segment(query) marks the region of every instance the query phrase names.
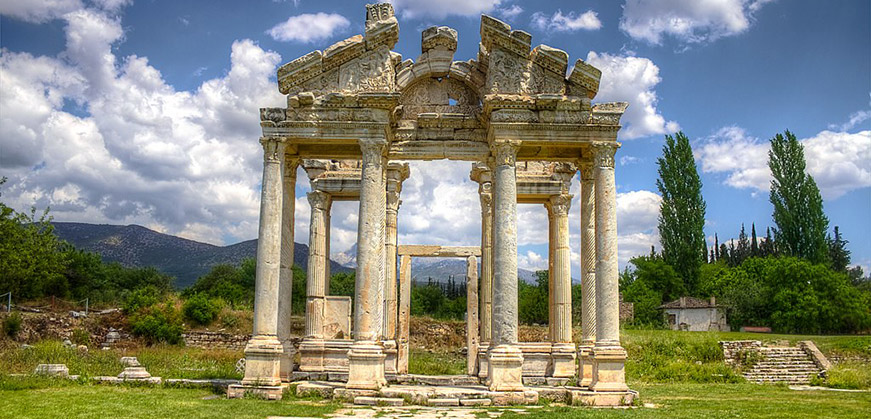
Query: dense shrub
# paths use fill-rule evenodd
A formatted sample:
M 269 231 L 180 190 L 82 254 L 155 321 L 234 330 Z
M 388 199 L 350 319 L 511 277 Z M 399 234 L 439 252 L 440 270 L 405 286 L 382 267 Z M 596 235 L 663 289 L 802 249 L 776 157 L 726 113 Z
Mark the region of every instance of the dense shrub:
M 130 319 L 133 334 L 144 339 L 148 344 L 160 343 L 177 344 L 181 343 L 182 339 L 183 326 L 180 314 L 176 308 L 170 303 L 166 303 L 161 306 L 156 305 L 142 309 Z
M 136 290 L 128 295 L 123 306 L 123 310 L 125 314 L 130 315 L 137 313 L 141 309 L 153 306 L 157 303 L 160 296 L 160 294 L 155 287 L 145 287 Z
M 76 328 L 71 331 L 70 340 L 73 343 L 77 345 L 86 345 L 86 346 L 90 344 L 90 334 L 85 330 L 81 328 Z
M 21 329 L 22 323 L 22 319 L 20 313 L 14 312 L 9 315 L 3 322 L 3 330 L 4 334 L 11 338 L 15 337 Z
M 187 299 L 183 306 L 184 317 L 199 325 L 207 325 L 213 322 L 217 316 L 220 309 L 219 304 L 212 300 L 206 295 L 201 293 L 198 293 Z

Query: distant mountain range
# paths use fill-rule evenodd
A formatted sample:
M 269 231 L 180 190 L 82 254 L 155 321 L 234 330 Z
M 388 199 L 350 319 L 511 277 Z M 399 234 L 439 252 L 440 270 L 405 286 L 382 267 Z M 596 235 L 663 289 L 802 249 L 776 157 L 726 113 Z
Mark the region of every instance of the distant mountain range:
M 58 222 L 53 222 L 58 237 L 72 244 L 78 249 L 100 254 L 106 262 L 118 262 L 127 267 L 141 267 L 152 266 L 164 273 L 176 277 L 175 285 L 179 288 L 188 287 L 217 264 L 229 264 L 238 265 L 244 258 L 254 258 L 256 254 L 257 240 L 250 240 L 227 246 L 216 246 L 157 232 L 138 225 L 112 225 Z M 294 264 L 306 271 L 308 259 L 308 246 L 297 242 L 294 247 Z M 353 270 L 331 260 L 331 273 L 351 272 Z
M 226 246 L 218 246 L 161 233 L 136 225 L 113 225 L 63 222 L 53 222 L 57 236 L 79 249 L 100 254 L 106 262 L 117 262 L 129 267 L 141 267 L 152 266 L 164 273 L 176 278 L 175 285 L 179 288 L 188 287 L 217 264 L 229 264 L 238 265 L 243 259 L 256 257 L 257 239 L 250 240 Z M 414 258 L 412 265 L 412 277 L 415 282 L 426 283 L 430 277 L 436 282 L 447 282 L 450 277 L 464 278 L 466 273 L 466 263 L 464 259 L 452 258 L 440 259 Z M 346 251 L 331 254 L 331 273 L 352 272 L 356 265 L 356 244 Z M 294 249 L 294 264 L 306 271 L 308 260 L 308 245 L 296 243 Z M 528 283 L 536 282 L 535 272 L 518 268 L 518 277 Z

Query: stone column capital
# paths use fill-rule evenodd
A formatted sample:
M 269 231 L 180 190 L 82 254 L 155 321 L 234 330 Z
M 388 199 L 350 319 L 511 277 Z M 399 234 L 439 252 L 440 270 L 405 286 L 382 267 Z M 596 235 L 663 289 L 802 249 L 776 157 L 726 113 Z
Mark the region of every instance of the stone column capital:
M 594 165 L 591 159 L 581 161 L 579 165 L 580 171 L 580 178 L 581 182 L 585 184 L 595 182 L 595 176 Z
M 387 212 L 397 213 L 402 201 L 401 201 L 399 192 L 388 192 L 386 196 L 387 201 L 386 202 L 387 208 Z
M 615 168 L 614 156 L 619 145 L 616 143 L 598 143 L 592 145 L 593 157 L 593 163 L 595 167 Z
M 359 142 L 364 163 L 365 162 L 373 162 L 377 161 L 381 164 L 384 157 L 387 145 L 387 142 L 383 139 L 361 139 Z
M 516 155 L 521 143 L 519 140 L 509 140 L 507 141 L 502 141 L 494 142 L 491 146 L 491 153 L 494 160 L 493 162 L 493 166 L 502 166 L 507 165 L 512 166 L 516 166 Z
M 282 138 L 276 137 L 261 137 L 260 142 L 264 150 L 264 163 L 280 163 L 285 154 L 285 143 Z
M 319 190 L 315 190 L 308 193 L 307 196 L 312 210 L 316 210 L 325 211 L 329 210 L 332 200 L 330 194 Z
M 553 216 L 567 216 L 571 205 L 571 200 L 573 195 L 568 194 L 552 195 L 544 205 L 549 209 L 549 213 L 553 214 Z

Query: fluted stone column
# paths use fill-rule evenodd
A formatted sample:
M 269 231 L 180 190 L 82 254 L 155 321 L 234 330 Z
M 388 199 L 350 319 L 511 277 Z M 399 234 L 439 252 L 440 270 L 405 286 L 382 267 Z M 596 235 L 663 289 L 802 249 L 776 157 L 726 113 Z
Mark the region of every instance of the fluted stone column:
M 246 366 L 242 386 L 259 388 L 280 386 L 280 359 L 284 351 L 278 336 L 278 313 L 281 253 L 283 183 L 282 167 L 285 156 L 285 146 L 282 140 L 274 138 L 262 138 L 261 142 L 264 149 L 264 159 L 257 254 L 253 331 L 252 336 L 245 348 Z M 232 388 L 227 395 L 238 396 L 245 393 L 233 393 Z M 264 389 L 268 394 L 271 389 Z M 275 398 L 281 398 L 279 393 Z
M 582 340 L 579 348 L 580 364 L 580 386 L 587 387 L 592 383 L 593 371 L 591 353 L 596 341 L 596 251 L 595 196 L 595 179 L 592 163 L 581 164 L 581 194 L 580 198 L 581 224 L 581 275 L 582 288 L 581 303 L 582 307 L 581 316 Z
M 393 173 L 388 173 L 386 216 L 385 265 L 384 316 L 384 351 L 386 356 L 385 373 L 396 373 L 398 353 L 396 333 L 397 319 L 397 295 L 398 287 L 396 266 L 397 262 L 397 227 L 398 209 L 401 203 L 397 184 L 401 182 Z
M 323 333 L 326 301 L 326 278 L 329 260 L 327 255 L 328 241 L 328 219 L 332 200 L 329 194 L 318 190 L 314 190 L 307 194 L 311 210 L 308 267 L 306 289 L 305 335 L 303 340 L 300 344 L 300 370 L 312 372 L 323 371 L 324 341 Z
M 385 198 L 385 155 L 386 141 L 366 139 L 360 141 L 362 156 L 362 169 L 360 199 L 358 217 L 358 244 L 356 281 L 355 285 L 354 342 L 348 353 L 349 363 L 349 376 L 346 388 L 355 389 L 378 389 L 386 384 L 384 372 L 384 354 L 378 341 L 382 334 L 384 286 L 385 215 L 386 211 Z
M 294 347 L 290 340 L 291 330 L 292 284 L 293 279 L 292 268 L 294 260 L 294 227 L 295 193 L 296 176 L 299 160 L 296 156 L 285 159 L 283 171 L 284 175 L 284 187 L 282 203 L 282 221 L 278 315 L 278 336 L 284 351 L 280 363 L 280 375 L 283 380 L 288 381 L 293 370 Z
M 491 348 L 489 352 L 489 367 L 487 383 L 491 391 L 517 391 L 523 389 L 522 372 L 523 356 L 517 344 L 518 308 L 517 257 L 517 230 L 516 226 L 517 210 L 516 157 L 519 141 L 505 141 L 492 144 L 492 152 L 495 156 L 493 175 L 494 220 L 493 225 L 493 262 L 494 274 Z
M 569 245 L 569 232 L 568 213 L 571 203 L 572 194 L 559 194 L 551 197 L 548 203 L 549 211 L 552 215 L 553 245 L 553 275 L 550 281 L 552 289 L 552 304 L 550 308 L 552 323 L 551 329 L 552 353 L 554 366 L 553 377 L 560 378 L 570 378 L 575 376 L 575 368 L 576 350 L 572 335 L 571 263 L 571 253 Z
M 617 148 L 615 144 L 599 144 L 594 147 L 594 159 L 596 207 L 596 284 L 597 328 L 595 345 L 592 352 L 593 362 L 593 381 L 590 388 L 596 392 L 626 391 L 624 365 L 627 351 L 619 343 L 619 307 L 616 202 L 616 191 L 614 167 L 614 155 Z
M 400 374 L 408 374 L 408 369 L 410 325 L 411 276 L 411 266 L 412 258 L 408 255 L 402 255 L 400 260 L 399 277 L 398 339 L 397 372 Z

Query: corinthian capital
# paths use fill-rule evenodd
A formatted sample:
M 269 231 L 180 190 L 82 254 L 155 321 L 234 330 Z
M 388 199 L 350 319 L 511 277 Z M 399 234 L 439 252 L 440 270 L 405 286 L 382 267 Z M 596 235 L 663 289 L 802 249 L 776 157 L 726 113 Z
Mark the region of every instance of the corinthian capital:
M 592 149 L 593 153 L 593 162 L 596 167 L 614 168 L 615 164 L 614 159 L 615 152 L 619 146 L 615 143 L 601 143 L 593 145 Z
M 513 141 L 503 141 L 495 142 L 491 147 L 491 153 L 493 156 L 495 166 L 509 165 L 513 167 L 516 163 L 516 155 L 520 145 L 520 141 L 511 140 Z
M 585 160 L 580 163 L 580 177 L 581 181 L 586 183 L 591 182 L 595 180 L 594 166 L 592 160 Z
M 383 139 L 361 139 L 359 142 L 363 159 L 364 162 L 382 163 L 384 156 L 387 144 Z
M 315 209 L 325 211 L 329 209 L 331 202 L 331 197 L 328 193 L 321 191 L 316 190 L 308 193 L 307 195 L 310 205 L 313 210 Z
M 262 137 L 260 140 L 264 150 L 264 163 L 280 163 L 285 153 L 285 143 L 281 138 L 273 137 Z
M 561 194 L 557 195 L 551 196 L 549 200 L 546 204 L 554 216 L 563 216 L 567 215 L 570 208 L 571 204 L 572 195 L 568 194 Z

